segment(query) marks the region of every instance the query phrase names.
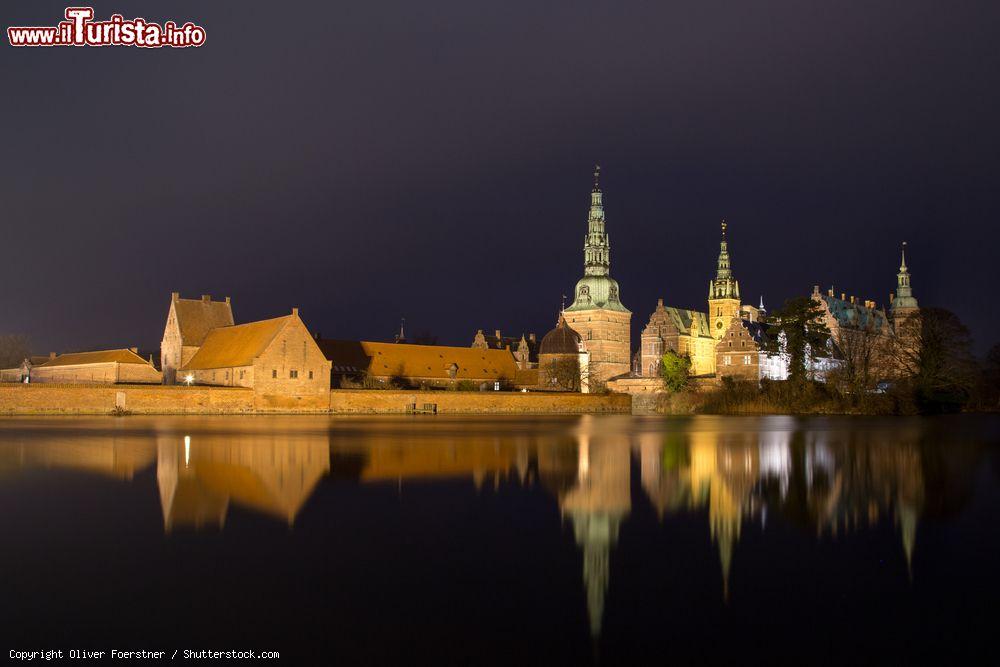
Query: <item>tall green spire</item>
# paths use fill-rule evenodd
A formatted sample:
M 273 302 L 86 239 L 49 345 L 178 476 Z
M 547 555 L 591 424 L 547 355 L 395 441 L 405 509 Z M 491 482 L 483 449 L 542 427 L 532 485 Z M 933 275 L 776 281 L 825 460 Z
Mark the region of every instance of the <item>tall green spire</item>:
M 585 239 L 584 251 L 585 267 L 585 275 L 598 276 L 605 276 L 610 274 L 610 245 L 608 235 L 605 230 L 605 220 L 601 189 L 599 184 L 600 166 L 595 164 L 594 183 L 591 196 L 591 204 L 588 219 L 588 233 Z
M 720 251 L 717 263 L 717 274 L 715 280 L 710 282 L 709 299 L 721 299 L 725 298 L 740 299 L 738 281 L 734 280 L 732 274 L 726 234 L 727 230 L 727 223 L 724 219 L 721 223 L 721 236 Z
M 565 309 L 567 312 L 600 308 L 625 312 L 629 312 L 621 302 L 618 283 L 610 275 L 610 241 L 605 229 L 605 219 L 603 203 L 599 180 L 600 174 L 600 166 L 595 164 L 594 179 L 588 221 L 588 229 L 584 245 L 584 276 L 577 284 L 574 295 L 574 300 L 570 307 Z

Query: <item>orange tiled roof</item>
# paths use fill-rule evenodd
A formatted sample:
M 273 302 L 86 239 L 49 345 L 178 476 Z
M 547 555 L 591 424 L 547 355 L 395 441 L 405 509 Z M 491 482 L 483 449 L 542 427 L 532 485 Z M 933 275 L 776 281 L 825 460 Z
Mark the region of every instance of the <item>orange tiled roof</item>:
M 334 373 L 352 373 L 364 371 L 376 376 L 389 376 L 398 375 L 411 378 L 450 379 L 449 370 L 454 363 L 457 367 L 455 379 L 495 380 L 502 378 L 513 380 L 517 371 L 514 358 L 509 350 L 487 350 L 463 347 L 437 346 L 355 341 L 319 340 L 318 344 L 332 365 Z
M 180 371 L 251 366 L 255 358 L 261 355 L 275 337 L 281 331 L 293 315 L 239 325 L 216 328 L 209 332 L 199 350 L 189 362 L 180 369 Z
M 119 362 L 117 363 L 148 364 L 149 362 L 128 349 L 114 349 L 116 350 L 96 351 L 63 354 L 35 367 L 47 368 L 72 365 L 108 363 Z
M 230 304 L 226 302 L 214 301 L 208 301 L 200 299 L 175 299 L 175 310 L 183 345 L 188 346 L 197 346 L 202 344 L 208 334 L 212 329 L 235 325 Z

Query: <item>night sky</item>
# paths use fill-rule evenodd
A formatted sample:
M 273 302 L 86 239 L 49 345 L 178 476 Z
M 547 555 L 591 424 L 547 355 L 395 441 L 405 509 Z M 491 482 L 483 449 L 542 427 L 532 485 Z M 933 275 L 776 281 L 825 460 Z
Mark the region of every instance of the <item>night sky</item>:
M 733 266 L 745 302 L 773 305 L 818 285 L 884 303 L 895 284 L 900 242 L 906 239 L 915 295 L 922 304 L 950 307 L 972 328 L 979 352 L 998 340 L 998 273 L 993 262 L 1000 239 L 1000 3 L 920 0 L 597 1 L 215 2 L 95 2 L 96 14 L 196 22 L 207 29 L 207 44 L 199 49 L 72 48 L 14 49 L 2 38 L 0 110 L 4 139 L 0 171 L 0 333 L 27 333 L 37 351 L 159 345 L 171 292 L 233 297 L 237 322 L 281 315 L 298 305 L 308 326 L 331 338 L 391 339 L 404 315 L 409 333 L 432 332 L 444 343 L 468 345 L 478 328 L 543 334 L 555 324 L 560 301 L 582 274 L 582 248 L 594 162 L 601 162 L 614 275 L 633 318 L 633 347 L 659 296 L 669 305 L 703 310 L 718 251 L 719 220 L 727 218 Z M 56 25 L 67 3 L 15 0 L 0 5 L 2 25 Z

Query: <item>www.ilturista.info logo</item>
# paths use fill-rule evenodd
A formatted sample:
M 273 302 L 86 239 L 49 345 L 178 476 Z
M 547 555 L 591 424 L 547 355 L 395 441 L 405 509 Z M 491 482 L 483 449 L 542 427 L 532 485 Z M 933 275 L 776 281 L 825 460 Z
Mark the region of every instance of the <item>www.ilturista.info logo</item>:
M 156 48 L 169 47 L 173 48 L 200 47 L 206 42 L 206 32 L 204 28 L 189 22 L 179 26 L 173 21 L 168 21 L 162 25 L 149 22 L 142 18 L 127 20 L 121 15 L 113 14 L 108 21 L 93 21 L 95 11 L 90 7 L 68 7 L 65 11 L 65 21 L 60 21 L 57 26 L 41 27 L 8 27 L 7 31 L 10 44 L 16 47 L 95 46 L 133 46 L 143 48 Z

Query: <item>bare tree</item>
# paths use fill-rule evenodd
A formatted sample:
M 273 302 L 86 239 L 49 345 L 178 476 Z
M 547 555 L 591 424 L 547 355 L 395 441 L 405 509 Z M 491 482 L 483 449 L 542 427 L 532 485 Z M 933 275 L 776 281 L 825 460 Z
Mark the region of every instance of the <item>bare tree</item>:
M 546 388 L 550 388 L 565 391 L 580 391 L 582 378 L 579 359 L 574 356 L 564 356 L 546 362 L 542 370 Z
M 24 360 L 30 356 L 30 349 L 29 340 L 27 336 L 15 334 L 4 334 L 0 336 L 0 368 L 13 368 L 19 366 Z
M 937 308 L 922 308 L 897 325 L 895 338 L 889 348 L 889 353 L 898 378 L 912 385 L 917 402 L 925 410 L 943 409 L 948 406 L 959 406 L 968 400 L 976 381 L 976 365 L 971 350 L 971 333 L 955 314 L 945 309 Z

